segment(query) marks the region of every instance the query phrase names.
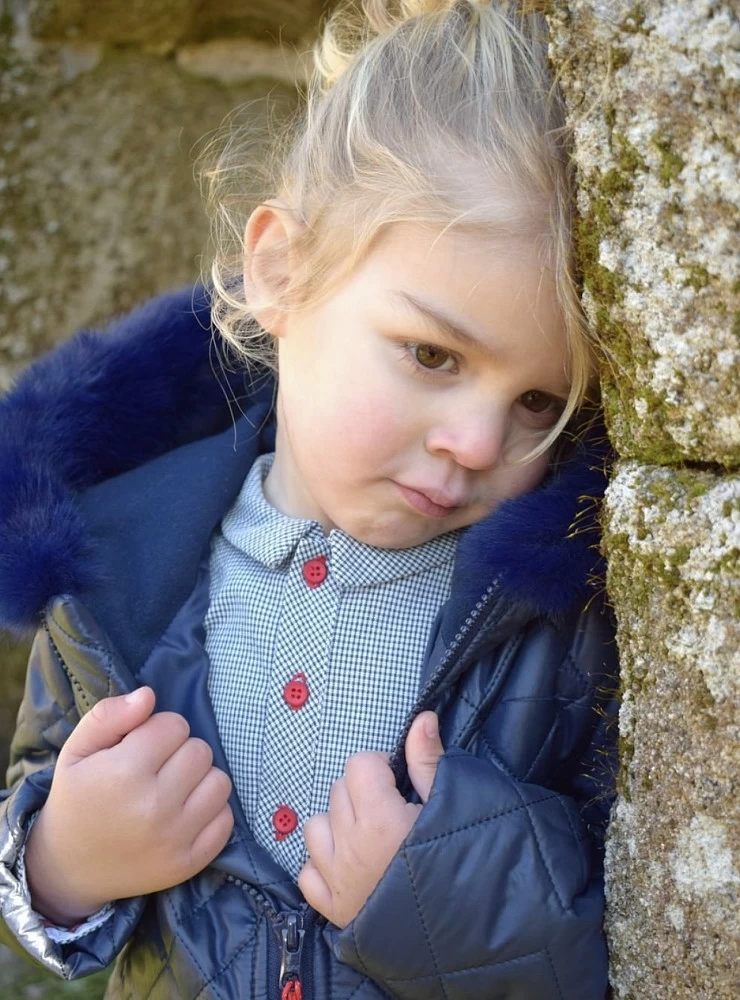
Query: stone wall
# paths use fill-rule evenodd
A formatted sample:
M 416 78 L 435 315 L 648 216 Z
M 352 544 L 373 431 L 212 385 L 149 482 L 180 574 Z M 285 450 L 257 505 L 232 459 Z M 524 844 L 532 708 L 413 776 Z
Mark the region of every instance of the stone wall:
M 147 4 L 108 0 L 6 0 L 0 4 L 0 259 L 0 392 L 16 371 L 45 347 L 82 326 L 104 320 L 163 289 L 192 280 L 198 273 L 208 230 L 193 173 L 194 148 L 235 106 L 270 95 L 272 113 L 295 104 L 294 81 L 304 76 L 305 58 L 321 7 L 319 0 L 267 3 L 222 0 L 205 4 L 187 0 L 154 0 Z M 257 127 L 263 126 L 267 107 L 258 100 L 252 111 Z
M 296 106 L 296 83 L 305 80 L 308 53 L 323 5 L 320 0 L 209 0 L 156 0 L 137 4 L 124 0 L 0 0 L 0 395 L 30 359 L 82 327 L 101 323 L 159 292 L 197 279 L 209 229 L 193 170 L 195 154 L 231 111 L 243 105 L 239 120 L 264 132 L 268 115 L 276 119 Z M 0 772 L 4 773 L 8 735 L 13 725 L 27 652 L 0 639 Z
M 551 5 L 552 57 L 561 74 L 576 135 L 580 214 L 579 242 L 587 311 L 605 349 L 604 398 L 609 431 L 620 457 L 607 497 L 604 542 L 609 562 L 608 588 L 618 616 L 622 680 L 620 793 L 610 830 L 608 853 L 608 923 L 613 987 L 617 1000 L 729 1000 L 740 995 L 740 802 L 738 791 L 740 700 L 739 550 L 740 546 L 740 311 L 737 263 L 739 26 L 732 3 L 706 0 L 568 0 Z

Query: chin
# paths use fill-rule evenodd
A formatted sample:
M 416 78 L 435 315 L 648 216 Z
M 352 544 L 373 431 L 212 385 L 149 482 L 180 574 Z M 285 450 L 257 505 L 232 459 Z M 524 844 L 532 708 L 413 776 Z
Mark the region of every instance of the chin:
M 390 523 L 371 525 L 358 525 L 342 529 L 362 543 L 378 548 L 395 549 L 402 549 L 411 548 L 423 543 L 452 529 L 448 527 L 440 528 L 435 531 L 429 526 L 418 524 L 409 524 L 407 519 L 403 519 L 403 523 L 395 522 L 390 518 Z

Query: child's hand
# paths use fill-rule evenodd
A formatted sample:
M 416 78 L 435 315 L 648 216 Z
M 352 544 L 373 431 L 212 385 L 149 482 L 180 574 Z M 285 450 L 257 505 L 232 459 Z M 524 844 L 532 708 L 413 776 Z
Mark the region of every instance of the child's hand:
M 34 908 L 57 923 L 70 926 L 111 900 L 145 894 L 173 886 L 200 872 L 224 847 L 233 827 L 233 815 L 227 801 L 232 788 L 228 775 L 212 765 L 212 749 L 202 740 L 189 737 L 189 726 L 184 717 L 171 711 L 152 714 L 155 698 L 151 687 L 140 688 L 131 703 L 122 696 L 103 699 L 84 715 L 60 751 L 49 796 L 29 834 L 26 852 L 27 875 Z
M 347 762 L 344 776 L 334 783 L 331 790 L 329 812 L 310 817 L 304 826 L 304 838 L 310 857 L 299 875 L 298 884 L 307 902 L 338 927 L 343 928 L 355 917 L 377 884 L 403 841 L 413 826 L 422 806 L 406 802 L 397 790 L 386 753 L 364 752 L 353 755 Z M 423 804 L 428 800 L 439 758 L 444 752 L 438 733 L 437 719 L 434 712 L 423 712 L 415 719 L 409 731 L 405 748 L 410 779 Z M 431 723 L 431 734 L 425 732 L 425 723 Z

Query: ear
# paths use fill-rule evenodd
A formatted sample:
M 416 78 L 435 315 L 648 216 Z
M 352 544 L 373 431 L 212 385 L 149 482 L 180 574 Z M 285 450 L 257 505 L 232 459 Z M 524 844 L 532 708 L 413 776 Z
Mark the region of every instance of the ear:
M 252 212 L 245 228 L 244 245 L 244 285 L 247 304 L 254 303 L 252 313 L 259 324 L 274 337 L 285 334 L 285 314 L 275 307 L 261 306 L 260 302 L 269 302 L 289 280 L 294 258 L 290 248 L 293 240 L 303 227 L 294 209 L 281 199 L 271 199 L 262 203 Z

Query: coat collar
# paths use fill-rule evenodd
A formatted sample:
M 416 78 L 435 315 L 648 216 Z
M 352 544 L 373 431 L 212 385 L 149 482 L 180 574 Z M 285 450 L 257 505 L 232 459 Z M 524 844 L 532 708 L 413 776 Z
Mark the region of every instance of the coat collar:
M 187 550 L 208 537 L 234 499 L 256 455 L 274 449 L 273 381 L 266 371 L 247 379 L 243 371 L 228 369 L 212 340 L 208 291 L 198 286 L 157 297 L 116 323 L 105 333 L 83 331 L 30 366 L 0 403 L 0 628 L 20 635 L 34 629 L 48 600 L 61 592 L 89 599 L 93 607 L 104 592 L 138 605 L 152 599 L 160 617 L 175 611 L 193 561 Z M 449 616 L 451 624 L 462 619 L 494 577 L 507 596 L 541 614 L 558 616 L 588 597 L 590 581 L 600 573 L 597 508 L 605 486 L 608 447 L 602 426 L 594 424 L 568 447 L 568 457 L 553 467 L 542 485 L 530 494 L 502 503 L 491 516 L 466 530 L 458 546 Z M 145 583 L 146 578 L 169 593 L 166 609 Z

